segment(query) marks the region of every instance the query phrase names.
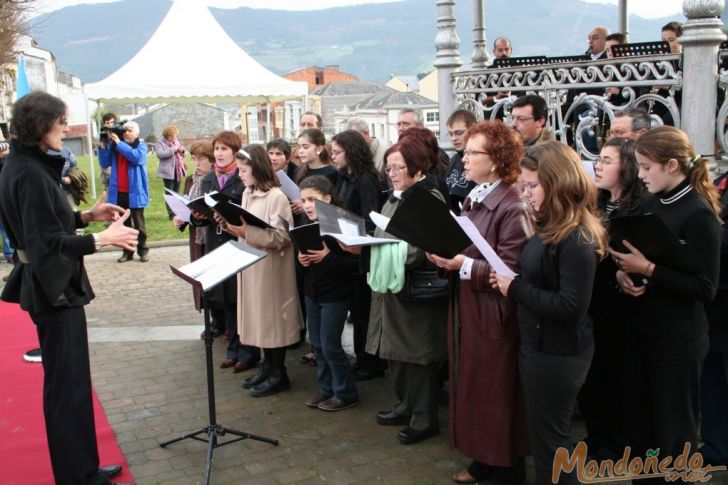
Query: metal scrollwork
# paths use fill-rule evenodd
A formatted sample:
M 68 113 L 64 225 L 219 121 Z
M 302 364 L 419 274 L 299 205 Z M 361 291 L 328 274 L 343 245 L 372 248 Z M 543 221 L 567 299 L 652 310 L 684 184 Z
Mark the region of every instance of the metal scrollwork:
M 517 97 L 530 93 L 540 94 L 547 100 L 550 125 L 559 141 L 573 143 L 584 159 L 595 160 L 598 156 L 599 142 L 604 140 L 607 128 L 617 111 L 636 106 L 643 106 L 651 113 L 655 124 L 668 124 L 680 126 L 680 115 L 676 98 L 682 87 L 682 74 L 679 68 L 681 55 L 661 55 L 612 59 L 589 62 L 579 62 L 456 72 L 452 76 L 452 86 L 458 105 L 473 112 L 479 120 L 500 118 L 510 122 L 510 106 Z M 728 145 L 728 135 L 722 130 L 721 143 Z M 728 104 L 724 104 L 723 124 L 728 116 Z M 725 77 L 728 87 L 728 73 Z

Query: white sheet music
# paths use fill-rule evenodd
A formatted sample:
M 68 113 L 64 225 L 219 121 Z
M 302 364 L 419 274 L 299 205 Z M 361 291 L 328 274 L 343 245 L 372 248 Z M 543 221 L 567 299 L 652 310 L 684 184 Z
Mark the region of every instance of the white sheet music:
M 301 199 L 300 191 L 298 187 L 283 170 L 280 170 L 275 173 L 281 184 L 280 189 L 286 196 L 289 200 L 294 201 L 300 201 Z
M 164 195 L 165 200 L 172 211 L 176 216 L 185 222 L 189 223 L 190 219 L 191 211 L 186 205 L 189 200 L 185 197 L 179 194 L 170 191 Z
M 374 211 L 369 212 L 369 216 L 373 223 L 379 228 L 386 232 L 388 225 L 391 219 L 379 213 Z
M 466 217 L 462 216 L 457 216 L 451 212 L 451 214 L 458 224 L 480 252 L 496 273 L 508 277 L 514 278 L 517 274 L 510 269 L 496 253 L 490 245 L 482 236 L 472 221 Z
M 360 236 L 359 231 L 359 227 L 356 223 L 346 219 L 342 218 L 338 218 L 338 224 L 342 235 L 349 236 Z
M 260 257 L 237 248 L 230 243 L 226 243 L 215 250 L 209 253 L 202 258 L 181 267 L 177 270 L 201 283 L 203 291 L 204 291 L 238 271 L 237 268 L 245 267 L 257 261 Z M 231 273 L 231 269 L 235 270 Z

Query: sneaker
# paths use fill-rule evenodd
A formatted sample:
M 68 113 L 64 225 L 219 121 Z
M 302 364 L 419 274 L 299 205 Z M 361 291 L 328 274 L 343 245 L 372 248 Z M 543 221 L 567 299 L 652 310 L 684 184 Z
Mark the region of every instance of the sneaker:
M 325 395 L 321 393 L 316 394 L 316 395 L 309 399 L 304 402 L 306 406 L 313 408 L 318 408 L 319 404 L 333 397 L 329 395 Z
M 318 408 L 324 411 L 334 412 L 339 411 L 353 407 L 359 405 L 359 399 L 355 400 L 347 401 L 340 398 L 336 396 L 334 396 L 318 404 Z
M 28 362 L 37 363 L 42 362 L 41 348 L 36 348 L 28 351 L 23 355 L 23 359 Z

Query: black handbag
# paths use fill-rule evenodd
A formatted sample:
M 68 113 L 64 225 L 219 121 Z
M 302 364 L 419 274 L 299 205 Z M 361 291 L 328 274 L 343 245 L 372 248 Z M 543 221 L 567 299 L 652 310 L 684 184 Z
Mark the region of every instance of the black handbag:
M 404 285 L 400 295 L 404 300 L 416 302 L 428 301 L 447 300 L 449 297 L 449 280 L 446 278 L 441 278 L 437 269 L 423 268 L 406 272 Z

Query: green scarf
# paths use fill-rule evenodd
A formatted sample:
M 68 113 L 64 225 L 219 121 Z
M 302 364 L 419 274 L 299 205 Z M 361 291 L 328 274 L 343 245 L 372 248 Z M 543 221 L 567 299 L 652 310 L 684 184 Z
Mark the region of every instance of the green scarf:
M 403 289 L 405 274 L 405 263 L 407 255 L 407 242 L 400 241 L 396 244 L 384 244 L 372 246 L 371 250 L 370 265 L 370 270 L 367 276 L 367 282 L 373 291 L 381 293 L 385 293 L 390 290 L 393 293 L 398 293 Z

